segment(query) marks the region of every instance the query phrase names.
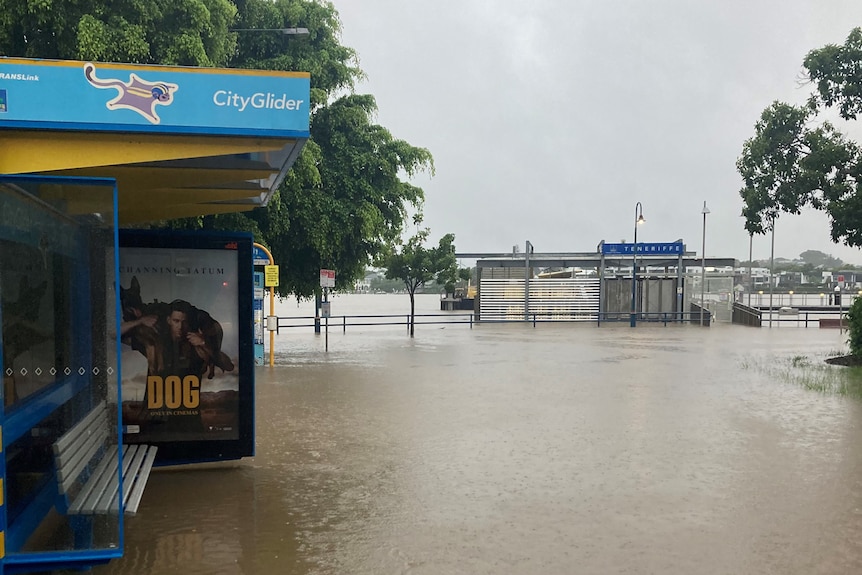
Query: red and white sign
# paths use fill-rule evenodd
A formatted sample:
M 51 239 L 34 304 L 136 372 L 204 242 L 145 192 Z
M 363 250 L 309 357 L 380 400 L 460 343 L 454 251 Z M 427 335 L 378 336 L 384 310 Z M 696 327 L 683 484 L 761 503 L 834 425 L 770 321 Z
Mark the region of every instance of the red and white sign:
M 335 270 L 320 269 L 320 286 L 325 288 L 328 287 L 335 288 Z
M 845 281 L 844 276 L 842 275 L 838 275 L 836 279 L 837 282 L 842 283 Z

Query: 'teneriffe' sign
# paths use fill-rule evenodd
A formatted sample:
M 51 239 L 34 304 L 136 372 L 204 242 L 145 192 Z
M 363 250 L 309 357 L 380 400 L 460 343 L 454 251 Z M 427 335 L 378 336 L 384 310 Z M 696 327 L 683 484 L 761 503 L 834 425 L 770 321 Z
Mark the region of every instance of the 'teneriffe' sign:
M 659 255 L 684 254 L 684 245 L 680 242 L 662 242 L 660 243 L 640 243 L 636 244 L 618 243 L 607 243 L 602 245 L 601 253 L 607 255 L 635 254 L 635 246 L 637 246 L 637 253 L 645 255 Z

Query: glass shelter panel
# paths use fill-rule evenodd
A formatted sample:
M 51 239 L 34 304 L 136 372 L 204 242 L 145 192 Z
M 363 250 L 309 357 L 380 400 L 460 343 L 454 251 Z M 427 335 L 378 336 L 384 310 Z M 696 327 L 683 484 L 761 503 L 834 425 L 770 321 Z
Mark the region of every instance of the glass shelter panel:
M 119 485 L 121 458 L 109 458 L 111 448 L 117 445 L 118 328 L 115 289 L 117 273 L 116 188 L 112 180 L 67 178 L 4 177 L 0 178 L 0 314 L 3 323 L 0 344 L 3 374 L 3 457 L 5 494 L 4 519 L 7 572 L 15 571 L 13 565 L 45 568 L 88 564 L 120 555 L 122 527 L 121 509 L 103 512 L 92 507 L 71 511 L 73 501 L 95 474 L 98 464 L 108 465 L 108 478 Z M 64 452 L 81 447 L 86 449 L 85 463 L 73 466 L 62 459 Z M 80 422 L 92 421 L 89 431 L 83 432 Z

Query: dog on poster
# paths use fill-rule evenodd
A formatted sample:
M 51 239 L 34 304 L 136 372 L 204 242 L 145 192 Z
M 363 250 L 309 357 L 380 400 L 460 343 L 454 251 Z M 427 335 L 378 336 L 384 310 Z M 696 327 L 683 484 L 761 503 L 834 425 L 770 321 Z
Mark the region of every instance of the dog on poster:
M 148 364 L 148 373 L 157 374 L 164 370 L 164 349 L 167 335 L 167 319 L 171 312 L 172 304 L 155 300 L 145 304 L 141 294 L 141 286 L 136 276 L 132 276 L 129 288 L 120 288 L 122 315 L 121 337 L 123 342 L 146 357 Z M 208 379 L 215 377 L 215 369 L 219 368 L 224 372 L 232 371 L 235 367 L 229 356 L 222 351 L 223 331 L 221 324 L 207 312 L 188 304 L 187 322 L 189 331 L 198 335 L 203 339 L 206 350 L 206 358 L 201 375 L 206 374 Z

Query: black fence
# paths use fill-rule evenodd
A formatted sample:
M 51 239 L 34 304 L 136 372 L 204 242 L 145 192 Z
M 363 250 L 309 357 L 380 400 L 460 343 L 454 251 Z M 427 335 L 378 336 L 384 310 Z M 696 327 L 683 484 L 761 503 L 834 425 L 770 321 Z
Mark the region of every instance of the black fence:
M 733 305 L 732 320 L 734 324 L 762 327 L 772 324 L 801 327 L 846 328 L 847 324 L 846 315 L 847 309 L 833 306 L 802 306 L 796 307 L 784 306 L 780 307 L 758 306 L 749 306 L 738 302 Z
M 528 319 L 521 317 L 514 317 L 503 319 L 484 319 L 480 322 L 475 320 L 473 313 L 415 314 L 414 325 L 450 325 L 455 324 L 468 326 L 472 329 L 474 324 L 530 323 L 535 328 L 538 324 L 571 323 L 594 323 L 598 325 L 605 323 L 630 322 L 631 314 L 627 312 L 594 314 L 587 316 L 573 316 L 550 312 L 551 313 L 531 312 Z M 275 333 L 298 328 L 313 328 L 318 331 L 328 325 L 329 329 L 340 329 L 345 334 L 348 327 L 389 326 L 405 326 L 408 332 L 410 328 L 410 314 L 384 314 L 382 315 L 342 315 L 326 318 L 310 316 L 278 316 Z M 706 309 L 702 313 L 698 310 L 690 312 L 671 312 L 653 313 L 639 312 L 634 316 L 637 323 L 664 325 L 686 323 L 699 324 L 702 320 L 704 325 L 711 323 L 711 313 Z
M 277 317 L 276 333 L 280 333 L 282 329 L 305 328 L 313 327 L 316 331 L 327 324 L 332 330 L 340 327 L 345 334 L 348 327 L 377 326 L 391 326 L 404 325 L 409 332 L 410 322 L 410 314 L 389 314 L 385 315 L 349 315 L 333 316 L 326 318 L 310 316 L 294 317 L 287 317 L 281 316 Z M 413 323 L 417 326 L 422 325 L 457 324 L 468 325 L 471 329 L 474 323 L 473 314 L 450 314 L 415 314 Z
M 576 317 L 552 313 L 531 312 L 527 320 L 522 317 L 476 321 L 473 313 L 451 313 L 415 314 L 414 325 L 463 325 L 472 328 L 474 323 L 495 324 L 528 322 L 535 328 L 538 324 L 569 323 L 618 323 L 631 321 L 631 312 L 609 312 Z M 277 317 L 276 332 L 301 328 L 313 328 L 318 331 L 328 324 L 329 329 L 340 329 L 345 334 L 348 327 L 389 326 L 404 326 L 409 333 L 410 323 L 410 314 L 384 314 L 380 315 L 345 315 L 317 318 L 313 316 Z M 772 307 L 771 322 L 779 325 L 803 327 L 846 327 L 846 309 L 815 306 L 807 308 Z M 690 312 L 669 312 L 655 313 L 639 312 L 635 314 L 635 323 L 652 324 L 691 324 L 709 326 L 713 320 L 712 312 L 693 304 Z M 769 306 L 755 307 L 734 303 L 731 323 L 756 327 L 768 326 L 770 321 L 770 310 Z

